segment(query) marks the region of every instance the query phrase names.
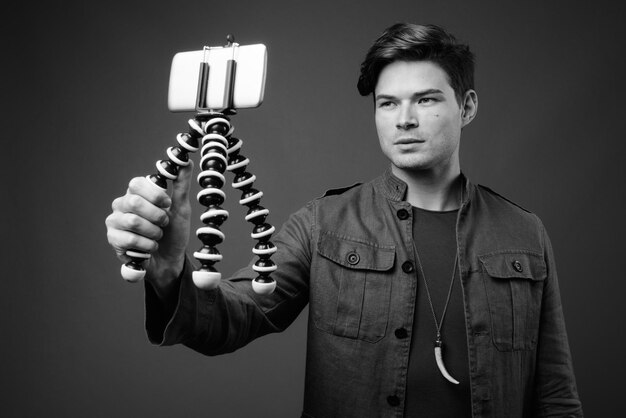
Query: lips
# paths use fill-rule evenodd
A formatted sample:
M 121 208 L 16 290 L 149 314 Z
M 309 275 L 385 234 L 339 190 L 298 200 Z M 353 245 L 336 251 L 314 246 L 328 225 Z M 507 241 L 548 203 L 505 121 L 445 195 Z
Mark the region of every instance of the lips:
M 401 138 L 395 141 L 396 146 L 397 145 L 410 144 L 421 143 L 425 142 L 424 140 L 416 138 Z

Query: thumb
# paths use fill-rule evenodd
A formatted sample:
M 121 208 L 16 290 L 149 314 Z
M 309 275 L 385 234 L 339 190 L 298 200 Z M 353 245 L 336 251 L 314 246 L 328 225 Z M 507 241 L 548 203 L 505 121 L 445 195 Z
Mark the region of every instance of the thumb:
M 188 201 L 192 175 L 193 173 L 194 164 L 193 160 L 189 159 L 189 165 L 180 168 L 178 174 L 177 178 L 172 182 L 173 189 L 172 196 L 171 196 L 173 204 L 176 204 Z

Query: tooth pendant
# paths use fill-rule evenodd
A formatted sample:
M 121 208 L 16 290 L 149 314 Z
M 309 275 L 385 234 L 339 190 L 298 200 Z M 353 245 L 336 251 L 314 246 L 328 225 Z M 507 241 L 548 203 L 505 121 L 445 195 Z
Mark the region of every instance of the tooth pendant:
M 436 339 L 434 351 L 437 365 L 443 377 L 449 381 L 454 384 L 459 384 L 459 382 L 450 375 L 444 365 L 442 355 L 442 342 L 440 339 Z

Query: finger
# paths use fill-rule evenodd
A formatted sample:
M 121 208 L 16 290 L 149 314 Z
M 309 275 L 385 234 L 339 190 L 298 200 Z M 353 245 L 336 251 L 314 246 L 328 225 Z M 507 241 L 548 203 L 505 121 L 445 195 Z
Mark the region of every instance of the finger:
M 134 250 L 149 253 L 155 252 L 158 248 L 158 243 L 154 240 L 149 239 L 133 232 L 115 229 L 111 229 L 107 231 L 107 238 L 109 243 L 115 250 L 118 256 L 123 255 L 128 250 Z
M 129 191 L 126 195 L 114 201 L 113 206 L 114 213 L 118 213 L 133 214 L 157 226 L 165 226 L 170 222 L 166 211 L 162 208 L 158 207 L 140 195 L 133 194 Z M 113 224 L 121 229 L 126 229 L 127 224 Z M 137 222 L 139 221 L 133 218 L 125 220 L 128 222 Z M 120 221 L 123 219 L 118 217 L 113 220 Z
M 173 188 L 172 197 L 172 201 L 179 204 L 188 200 L 189 198 L 189 194 L 194 165 L 193 160 L 189 160 L 189 165 L 180 168 L 178 174 L 177 178 L 172 183 Z
M 123 230 L 136 233 L 152 240 L 160 240 L 164 233 L 160 227 L 133 213 L 114 212 L 107 218 L 106 223 L 108 228 Z
M 128 191 L 132 194 L 138 195 L 154 205 L 161 208 L 169 208 L 171 205 L 171 198 L 167 195 L 166 190 L 158 186 L 146 177 L 134 177 L 129 183 Z

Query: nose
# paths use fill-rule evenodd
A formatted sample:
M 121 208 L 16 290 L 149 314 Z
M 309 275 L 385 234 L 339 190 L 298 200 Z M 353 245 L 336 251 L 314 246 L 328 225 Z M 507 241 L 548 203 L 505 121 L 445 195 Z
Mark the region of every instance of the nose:
M 396 125 L 397 129 L 407 130 L 415 128 L 419 126 L 419 122 L 418 120 L 417 113 L 413 107 L 409 104 L 404 104 L 400 106 L 400 111 L 398 114 L 398 119 Z

